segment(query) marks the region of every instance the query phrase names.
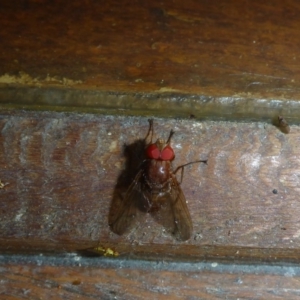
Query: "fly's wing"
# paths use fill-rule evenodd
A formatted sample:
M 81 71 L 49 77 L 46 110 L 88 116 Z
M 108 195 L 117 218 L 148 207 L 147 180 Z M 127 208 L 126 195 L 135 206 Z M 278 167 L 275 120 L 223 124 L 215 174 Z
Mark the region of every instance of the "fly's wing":
M 156 221 L 157 221 L 164 226 L 166 230 L 170 231 L 178 240 L 183 241 L 189 239 L 192 233 L 193 228 L 191 219 L 189 211 L 187 206 L 185 197 L 177 180 L 173 174 L 172 176 L 171 185 L 171 189 L 165 193 L 161 193 L 157 195 L 152 199 L 153 203 L 159 204 L 159 208 L 152 213 L 152 214 Z
M 118 202 L 118 207 L 115 216 L 110 224 L 112 231 L 119 235 L 123 234 L 130 228 L 134 221 L 137 215 L 139 203 L 143 197 L 141 189 L 141 184 L 140 180 L 142 175 L 142 170 L 140 170 L 126 192 L 124 199 Z M 115 199 L 113 199 L 113 202 L 116 203 Z

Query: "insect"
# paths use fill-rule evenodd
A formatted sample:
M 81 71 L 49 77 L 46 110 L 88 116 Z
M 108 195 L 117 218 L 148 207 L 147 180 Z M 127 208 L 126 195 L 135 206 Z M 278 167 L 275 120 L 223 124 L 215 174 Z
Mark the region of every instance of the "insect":
M 192 223 L 186 200 L 176 176 L 177 171 L 181 170 L 181 181 L 183 177 L 183 168 L 190 164 L 198 162 L 207 163 L 207 160 L 201 160 L 185 164 L 176 168 L 174 172 L 172 169 L 172 162 L 175 157 L 175 154 L 170 142 L 174 132 L 172 129 L 166 142 L 163 139 L 159 138 L 152 144 L 153 130 L 153 120 L 149 120 L 149 129 L 145 139 L 145 157 L 137 174 L 128 189 L 118 208 L 114 219 L 110 224 L 112 231 L 120 235 L 126 232 L 131 226 L 134 220 L 140 212 L 149 213 L 153 216 L 155 220 L 159 223 L 179 240 L 184 241 L 190 238 L 192 231 Z
M 290 131 L 290 127 L 286 120 L 281 116 L 278 116 L 279 129 L 284 133 L 288 134 Z

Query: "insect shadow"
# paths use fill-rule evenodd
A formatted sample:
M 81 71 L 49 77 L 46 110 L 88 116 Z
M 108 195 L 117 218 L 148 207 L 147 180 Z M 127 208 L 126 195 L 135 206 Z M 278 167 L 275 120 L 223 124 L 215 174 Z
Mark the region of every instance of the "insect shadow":
M 123 155 L 125 158 L 125 166 L 118 178 L 114 190 L 109 212 L 108 221 L 109 225 L 113 224 L 118 216 L 117 215 L 120 206 L 121 206 L 128 188 L 138 173 L 145 159 L 145 154 L 146 140 L 143 138 L 137 140 L 130 144 L 123 144 Z M 146 210 L 141 202 L 139 206 L 137 202 L 138 208 L 141 212 L 146 212 Z M 130 227 L 134 226 L 132 223 Z M 110 229 L 114 232 L 113 228 Z

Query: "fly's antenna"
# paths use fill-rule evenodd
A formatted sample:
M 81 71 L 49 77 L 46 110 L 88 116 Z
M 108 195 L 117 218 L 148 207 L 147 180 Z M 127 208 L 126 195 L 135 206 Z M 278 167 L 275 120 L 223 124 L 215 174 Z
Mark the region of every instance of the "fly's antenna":
M 153 133 L 154 129 L 153 131 L 153 119 L 148 119 L 149 125 L 148 133 L 147 134 L 145 138 L 146 145 L 147 144 L 148 144 L 152 143 Z
M 172 130 L 171 130 L 167 141 L 166 144 L 170 144 L 172 136 L 173 136 L 175 132 Z

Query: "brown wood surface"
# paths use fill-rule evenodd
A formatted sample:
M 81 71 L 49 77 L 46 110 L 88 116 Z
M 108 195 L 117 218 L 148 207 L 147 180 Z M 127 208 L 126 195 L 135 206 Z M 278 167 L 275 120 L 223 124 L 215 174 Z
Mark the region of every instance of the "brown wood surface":
M 109 247 L 125 256 L 179 258 L 204 258 L 268 260 L 283 260 L 298 261 L 300 248 L 298 179 L 299 167 L 298 151 L 299 132 L 298 127 L 292 125 L 290 134 L 286 135 L 274 126 L 262 123 L 205 122 L 155 119 L 155 131 L 157 135 L 166 138 L 171 129 L 175 130 L 173 145 L 176 155 L 174 166 L 201 159 L 208 159 L 208 165 L 197 164 L 186 167 L 182 184 L 194 225 L 193 237 L 185 243 L 178 242 L 149 216 L 139 222 L 129 234 L 119 237 L 111 231 L 108 224 L 113 191 L 119 176 L 127 163 L 123 153 L 124 144 L 132 145 L 145 136 L 148 128 L 147 118 L 118 117 L 56 113 L 13 113 L 1 114 L 1 147 L 0 156 L 1 166 L 0 179 L 5 186 L 0 190 L 1 196 L 0 212 L 1 248 L 9 250 L 75 251 L 97 246 Z
M 68 256 L 55 260 L 38 256 L 36 258 L 8 261 L 6 265 L 2 265 L 2 258 L 0 273 L 1 285 L 0 298 L 5 299 L 273 299 L 299 299 L 300 295 L 299 284 L 300 279 L 298 266 L 279 267 L 242 265 L 229 266 L 216 263 L 201 263 L 178 265 L 178 264 L 139 262 L 130 263 L 122 261 L 90 261 L 74 256 Z
M 30 256 L 17 261 L 13 255 L 0 256 L 0 298 L 87 299 L 94 298 L 113 299 L 179 299 L 299 299 L 299 269 L 287 262 L 299 262 L 300 239 L 299 218 L 299 126 L 299 93 L 300 3 L 294 0 L 280 1 L 147 1 L 80 1 L 14 0 L 1 2 L 0 35 L 0 200 L 0 252 L 27 254 L 31 252 L 51 253 L 50 261 L 42 256 L 31 261 Z M 124 144 L 135 146 L 136 140 L 145 136 L 148 124 L 145 116 L 168 117 L 168 120 L 155 118 L 155 130 L 165 138 L 172 127 L 176 132 L 173 143 L 176 153 L 175 166 L 198 159 L 208 159 L 208 165 L 191 165 L 185 169 L 182 188 L 186 196 L 194 227 L 192 238 L 184 243 L 178 242 L 149 216 L 139 222 L 129 234 L 120 237 L 111 232 L 108 223 L 113 192 L 120 174 L 125 168 Z M 117 262 L 110 265 L 104 260 L 93 258 L 87 264 L 82 256 L 65 256 L 62 263 L 52 263 L 60 259 L 57 253 L 75 251 L 81 255 L 91 255 L 86 249 L 99 246 L 99 255 L 119 255 Z M 175 267 L 157 267 L 155 262 L 148 264 L 126 258 L 141 258 L 175 262 Z M 274 125 L 281 114 L 291 126 L 287 135 Z M 182 261 L 209 261 L 210 267 L 199 266 L 199 270 L 186 268 Z M 280 268 L 263 269 L 262 262 L 281 262 Z M 259 262 L 258 269 L 245 265 L 235 266 L 236 261 Z M 215 122 L 211 120 L 238 120 L 245 122 Z M 228 268 L 220 268 L 220 261 L 229 262 Z M 27 112 L 22 109 L 39 111 Z
M 277 0 L 264 2 L 258 1 L 197 1 L 193 0 L 181 1 L 114 1 L 70 1 L 62 5 L 60 1 L 6 1 L 2 7 L 1 29 L 2 49 L 0 56 L 1 73 L 16 75 L 21 71 L 43 83 L 48 76 L 54 79 L 44 84 L 63 84 L 63 78 L 79 82 L 77 86 L 94 87 L 101 90 L 128 91 L 157 91 L 168 89 L 210 95 L 231 95 L 242 92 L 257 92 L 268 95 L 286 96 L 297 96 L 300 82 L 299 63 L 299 21 L 300 4 L 293 0 L 283 1 Z
M 234 118 L 268 119 L 280 113 L 298 124 L 299 108 L 299 53 L 300 3 L 294 0 L 283 1 L 202 1 L 188 0 L 183 2 L 179 0 L 173 1 L 69 1 L 65 3 L 44 0 L 34 1 L 24 0 L 20 1 L 4 1 L 1 7 L 0 32 L 1 49 L 0 54 L 0 107 L 43 109 L 81 110 L 86 109 L 120 109 L 116 113 L 141 115 L 150 114 L 173 117 L 193 114 L 198 118 L 205 116 L 227 119 Z

